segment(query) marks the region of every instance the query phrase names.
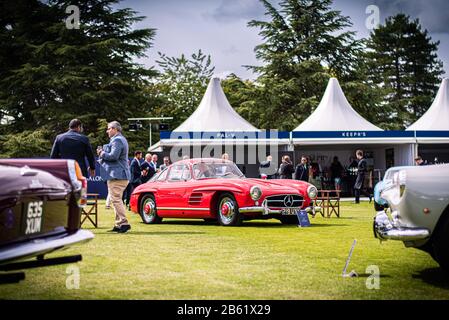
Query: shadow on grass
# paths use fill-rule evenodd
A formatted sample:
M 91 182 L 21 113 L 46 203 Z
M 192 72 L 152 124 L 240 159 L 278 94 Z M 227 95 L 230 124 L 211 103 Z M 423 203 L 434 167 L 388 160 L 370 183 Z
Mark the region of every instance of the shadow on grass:
M 363 274 L 358 274 L 358 277 L 361 278 L 366 278 L 373 277 L 373 274 L 369 273 L 361 273 Z M 377 277 L 381 278 L 391 278 L 391 276 L 389 275 L 382 274 Z
M 309 227 L 331 227 L 335 226 L 337 227 L 348 226 L 350 225 L 344 224 L 333 224 L 319 223 L 317 224 L 311 223 L 311 226 Z
M 276 228 L 299 227 L 295 224 L 283 224 L 280 222 L 267 222 L 258 220 L 260 221 L 244 221 L 238 228 L 253 227 Z M 221 227 L 218 222 L 197 220 L 171 220 L 167 221 L 165 220 L 160 224 L 165 225 L 195 225 L 208 226 Z M 316 227 L 349 226 L 346 224 L 340 224 L 334 223 L 336 224 L 316 223 L 316 224 L 311 221 L 311 227 L 318 228 Z
M 444 272 L 442 268 L 435 267 L 437 268 L 429 268 L 422 270 L 417 274 L 411 276 L 415 279 L 419 279 L 423 281 L 428 284 L 444 289 L 449 289 L 449 275 Z
M 136 235 L 194 235 L 207 234 L 204 232 L 181 232 L 183 231 L 175 232 L 171 232 L 169 231 L 165 232 L 161 231 L 157 231 L 151 232 L 152 231 L 147 232 L 143 231 L 132 231 L 132 230 L 125 233 L 123 234 Z M 119 236 L 122 235 L 115 232 L 107 232 L 102 234 Z
M 192 220 L 179 220 L 167 221 L 163 220 L 162 224 L 171 225 L 195 225 L 206 226 L 221 227 L 228 228 L 223 226 L 222 226 L 217 222 L 212 221 Z M 260 222 L 244 221 L 239 227 L 238 225 L 239 228 L 246 227 L 285 227 L 289 225 L 284 225 L 279 222 L 280 223 L 274 222 Z M 229 227 L 233 227 L 235 226 L 231 226 Z

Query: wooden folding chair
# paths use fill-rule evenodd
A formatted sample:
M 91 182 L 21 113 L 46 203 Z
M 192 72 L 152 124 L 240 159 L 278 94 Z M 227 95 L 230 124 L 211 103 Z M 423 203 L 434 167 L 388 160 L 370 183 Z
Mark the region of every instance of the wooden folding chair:
M 332 190 L 333 193 L 335 193 L 335 196 L 329 196 L 328 201 L 328 217 L 330 218 L 333 212 L 337 217 L 340 217 L 340 190 Z
M 85 207 L 81 209 L 81 221 L 80 226 L 82 226 L 85 221 L 88 220 L 92 223 L 95 228 L 98 228 L 98 198 L 99 194 L 95 194 L 91 193 L 87 195 L 87 202 Z
M 329 210 L 329 202 L 328 200 L 329 196 L 329 192 L 328 194 L 327 190 L 318 190 L 318 196 L 315 200 L 315 206 L 321 207 L 320 215 L 321 213 L 322 217 L 325 217 L 329 215 L 325 213 L 328 212 Z

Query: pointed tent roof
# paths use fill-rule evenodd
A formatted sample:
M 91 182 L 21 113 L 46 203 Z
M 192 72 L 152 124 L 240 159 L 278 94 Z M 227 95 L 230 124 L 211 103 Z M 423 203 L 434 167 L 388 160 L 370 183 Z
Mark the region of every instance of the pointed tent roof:
M 296 128 L 292 131 L 383 131 L 382 129 L 370 123 L 357 113 L 351 106 L 347 100 L 336 78 L 330 78 L 328 85 L 320 103 L 314 112 L 303 122 Z
M 432 104 L 425 114 L 419 119 L 409 127 L 405 130 L 412 130 L 416 131 L 425 130 L 449 130 L 449 78 L 442 79 L 442 81 L 438 92 Z
M 239 115 L 232 107 L 229 103 L 221 87 L 220 79 L 214 76 L 210 81 L 206 91 L 200 104 L 191 116 L 173 131 L 182 132 L 206 132 L 229 131 L 260 131 Z

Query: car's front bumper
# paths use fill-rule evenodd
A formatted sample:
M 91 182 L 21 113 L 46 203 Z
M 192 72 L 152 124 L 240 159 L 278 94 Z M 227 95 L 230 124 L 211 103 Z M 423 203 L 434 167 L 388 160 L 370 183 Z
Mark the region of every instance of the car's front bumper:
M 318 212 L 321 212 L 321 207 L 314 206 L 310 206 L 305 208 L 297 207 L 282 208 L 276 209 L 270 209 L 269 207 L 263 206 L 253 206 L 249 207 L 243 207 L 239 208 L 239 212 L 245 214 L 249 214 L 253 213 L 265 215 L 276 214 L 282 215 L 286 213 L 286 209 L 300 210 L 304 210 L 308 213 L 314 215 Z
M 12 261 L 23 259 L 46 254 L 72 245 L 89 241 L 93 239 L 94 235 L 90 231 L 84 230 L 79 230 L 72 234 L 64 233 L 53 236 L 36 239 L 0 248 L 0 264 L 4 263 L 8 263 Z
M 387 215 L 384 211 L 379 211 L 374 218 L 373 227 L 375 237 L 381 240 L 389 240 L 412 241 L 423 240 L 430 237 L 430 231 L 425 228 L 410 228 L 404 227 L 394 226 L 394 224 Z

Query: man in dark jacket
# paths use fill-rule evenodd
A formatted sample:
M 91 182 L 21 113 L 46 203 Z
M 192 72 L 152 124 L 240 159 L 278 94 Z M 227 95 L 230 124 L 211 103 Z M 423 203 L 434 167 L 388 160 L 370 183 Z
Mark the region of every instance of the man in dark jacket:
M 86 166 L 86 157 L 88 159 L 90 175 L 95 176 L 95 160 L 91 145 L 88 137 L 82 134 L 83 130 L 81 121 L 77 119 L 72 119 L 69 124 L 69 130 L 65 133 L 58 135 L 55 140 L 51 152 L 50 157 L 54 159 L 72 159 L 77 161 L 84 176 L 88 178 L 88 170 Z
M 262 178 L 271 179 L 275 179 L 276 177 L 276 167 L 272 167 L 272 164 L 273 160 L 271 155 L 269 155 L 266 157 L 266 161 L 262 161 L 259 166 L 259 171 L 261 179 Z
M 130 197 L 132 193 L 133 190 L 142 183 L 141 178 L 141 168 L 140 161 L 142 158 L 142 152 L 140 151 L 135 151 L 134 153 L 135 157 L 133 159 L 130 163 L 130 166 L 131 180 L 124 192 L 124 199 L 128 207 L 129 209 L 130 207 Z
M 286 155 L 282 157 L 282 162 L 280 166 L 279 171 L 280 179 L 292 179 L 292 176 L 295 171 L 295 170 L 289 156 L 287 155 Z
M 365 177 L 368 171 L 368 166 L 366 160 L 364 159 L 364 155 L 362 150 L 357 150 L 356 152 L 356 156 L 358 160 L 357 175 L 356 181 L 354 187 L 355 198 L 355 202 L 356 204 L 360 203 L 360 194 L 362 193 L 367 196 L 368 196 L 371 203 L 371 198 L 372 198 L 371 194 L 367 193 L 364 188 L 364 183 Z
M 309 174 L 310 168 L 308 164 L 308 161 L 306 156 L 302 156 L 301 159 L 301 163 L 296 166 L 295 175 L 295 179 L 307 182 L 309 181 Z
M 133 159 L 130 164 L 131 180 L 131 185 L 135 188 L 139 185 L 141 184 L 141 166 L 140 161 L 142 158 L 142 152 L 140 151 L 135 151 L 134 153 L 135 157 Z
M 153 176 L 156 172 L 154 166 L 151 164 L 152 160 L 152 155 L 149 153 L 148 152 L 145 156 L 145 160 L 141 165 L 142 174 L 141 178 L 141 182 L 144 183 L 148 182 Z

